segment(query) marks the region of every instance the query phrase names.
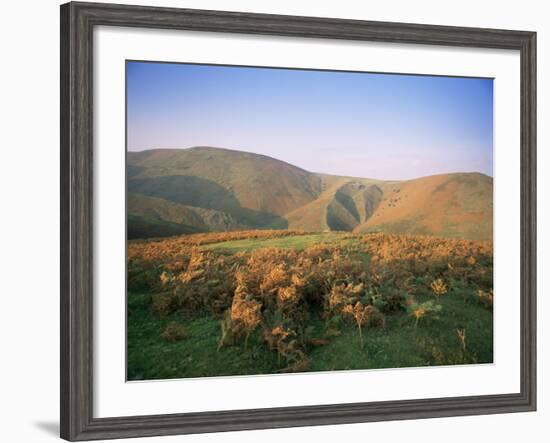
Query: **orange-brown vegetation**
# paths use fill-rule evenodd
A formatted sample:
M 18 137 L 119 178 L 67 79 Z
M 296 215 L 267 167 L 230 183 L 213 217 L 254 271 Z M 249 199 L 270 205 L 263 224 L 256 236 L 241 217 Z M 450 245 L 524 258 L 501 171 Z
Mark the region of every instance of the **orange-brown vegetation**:
M 250 252 L 229 253 L 220 249 L 200 249 L 204 245 L 238 239 L 266 239 L 278 236 L 295 236 L 303 233 L 292 231 L 245 231 L 181 236 L 162 240 L 129 242 L 128 251 L 128 288 L 146 288 L 151 294 L 152 309 L 161 316 L 180 310 L 190 315 L 207 312 L 220 319 L 219 347 L 242 343 L 246 347 L 250 335 L 257 332 L 266 346 L 284 360 L 287 371 L 305 371 L 310 365 L 308 354 L 311 346 L 322 345 L 338 334 L 339 325 L 346 323 L 356 324 L 361 343 L 365 340 L 364 330 L 371 328 L 386 328 L 386 316 L 400 316 L 418 326 L 420 320 L 442 308 L 432 300 L 419 302 L 416 295 L 429 293 L 451 297 L 454 285 L 463 282 L 476 289 L 479 302 L 488 308 L 492 308 L 492 243 L 417 236 L 378 234 L 346 234 L 341 242 L 313 245 L 301 250 L 277 248 L 259 248 Z M 327 323 L 323 339 L 311 337 L 307 323 L 313 315 L 319 316 Z M 457 336 L 465 349 L 465 331 L 457 332 Z
M 355 232 L 369 232 L 373 231 L 418 234 L 432 234 L 449 237 L 476 239 L 492 239 L 492 178 L 477 173 L 463 174 L 458 173 L 437 175 L 383 185 L 384 197 L 373 216 L 355 228 Z

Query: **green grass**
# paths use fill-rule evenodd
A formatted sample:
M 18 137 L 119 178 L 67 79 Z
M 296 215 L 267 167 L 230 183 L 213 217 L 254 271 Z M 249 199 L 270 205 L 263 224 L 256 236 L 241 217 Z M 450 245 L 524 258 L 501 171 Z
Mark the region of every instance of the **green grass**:
M 152 312 L 149 295 L 128 293 L 128 353 L 127 358 L 128 380 L 158 379 L 268 373 L 277 368 L 277 356 L 260 343 L 258 334 L 251 336 L 247 350 L 244 346 L 234 347 L 227 347 L 217 350 L 220 329 L 218 321 L 210 317 L 204 317 L 192 319 L 184 317 L 178 313 L 162 318 Z M 186 327 L 188 338 L 179 341 L 169 342 L 160 337 L 164 329 L 173 320 Z
M 341 335 L 332 338 L 329 344 L 310 349 L 308 355 L 311 360 L 311 371 L 320 371 L 407 367 L 480 363 L 491 363 L 493 359 L 493 315 L 475 300 L 475 294 L 465 285 L 441 297 L 437 302 L 443 306 L 441 312 L 421 319 L 416 329 L 412 319 L 402 314 L 387 316 L 387 324 L 385 329 L 368 328 L 363 330 L 364 344 L 361 348 L 357 328 L 352 325 L 340 325 Z M 250 337 L 247 349 L 241 344 L 217 349 L 220 330 L 218 320 L 208 316 L 189 318 L 179 312 L 163 318 L 152 312 L 149 295 L 129 292 L 128 297 L 128 380 L 136 380 L 279 373 L 284 369 L 285 363 L 279 364 L 276 353 L 268 350 L 261 342 L 259 331 Z M 160 337 L 167 324 L 175 321 L 187 328 L 188 338 L 174 342 L 169 342 Z M 314 314 L 310 322 L 315 337 L 321 338 L 326 324 Z M 456 335 L 456 329 L 465 329 L 467 349 L 463 351 Z M 427 292 L 416 295 L 418 301 L 422 302 L 435 297 Z
M 419 218 L 415 219 L 400 220 L 395 222 L 389 223 L 385 223 L 377 225 L 368 229 L 367 228 L 367 232 L 380 232 L 387 233 L 400 234 L 404 233 L 414 235 L 430 235 L 432 234 L 429 229 L 421 225 L 422 220 Z
M 315 349 L 309 355 L 312 360 L 312 370 L 317 371 L 409 367 L 436 365 L 448 365 L 482 363 L 489 363 L 493 362 L 492 323 L 492 313 L 469 299 L 447 294 L 437 302 L 442 305 L 442 311 L 420 320 L 416 329 L 412 318 L 400 315 L 387 316 L 387 328 L 377 328 L 363 329 L 364 345 L 361 349 L 357 328 L 348 327 L 341 336 L 334 338 L 330 344 Z M 456 334 L 456 329 L 465 329 L 467 349 L 463 351 Z M 419 301 L 434 299 L 433 295 L 417 296 Z
M 363 328 L 363 346 L 357 329 L 353 324 L 338 324 L 340 335 L 331 338 L 328 344 L 307 349 L 312 371 L 370 369 L 482 363 L 491 363 L 493 359 L 493 313 L 480 305 L 474 285 L 465 281 L 451 280 L 450 292 L 437 299 L 428 288 L 429 277 L 417 277 L 413 284 L 413 294 L 418 304 L 432 299 L 443 308 L 440 312 L 428 314 L 414 327 L 414 320 L 403 312 L 386 315 L 386 328 Z M 278 359 L 277 354 L 266 347 L 258 330 L 250 336 L 247 347 L 242 343 L 217 349 L 221 330 L 219 320 L 207 314 L 191 316 L 181 311 L 162 317 L 152 311 L 150 294 L 129 291 L 128 296 L 128 348 L 127 363 L 129 380 L 161 379 L 281 373 L 287 365 Z M 270 247 L 303 249 L 311 245 L 326 243 L 345 245 L 349 252 L 353 250 L 368 265 L 370 257 L 360 249 L 354 239 L 341 232 L 330 232 L 274 238 L 238 240 L 206 245 L 202 247 L 225 253 L 232 253 Z M 173 321 L 185 328 L 188 336 L 182 340 L 170 342 L 161 337 L 165 327 Z M 309 321 L 311 338 L 323 338 L 328 324 L 316 312 L 312 312 Z M 466 330 L 466 350 L 463 350 L 456 334 L 457 328 Z
M 247 252 L 262 248 L 281 248 L 302 250 L 312 245 L 326 243 L 333 243 L 341 240 L 343 245 L 342 237 L 346 234 L 339 232 L 330 232 L 328 233 L 321 233 L 282 237 L 266 239 L 250 239 L 236 240 L 205 245 L 202 249 L 226 250 L 231 253 L 242 251 Z

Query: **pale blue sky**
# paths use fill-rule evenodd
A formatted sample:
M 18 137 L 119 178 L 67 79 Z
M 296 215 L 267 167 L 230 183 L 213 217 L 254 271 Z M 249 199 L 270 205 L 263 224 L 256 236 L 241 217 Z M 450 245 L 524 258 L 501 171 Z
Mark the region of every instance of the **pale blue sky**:
M 285 161 L 313 172 L 384 179 L 404 179 L 449 172 L 480 172 L 493 175 L 493 80 L 486 79 L 261 68 L 142 62 L 127 62 L 127 109 L 128 149 L 134 151 L 157 148 L 186 148 L 196 146 L 212 146 L 259 153 Z

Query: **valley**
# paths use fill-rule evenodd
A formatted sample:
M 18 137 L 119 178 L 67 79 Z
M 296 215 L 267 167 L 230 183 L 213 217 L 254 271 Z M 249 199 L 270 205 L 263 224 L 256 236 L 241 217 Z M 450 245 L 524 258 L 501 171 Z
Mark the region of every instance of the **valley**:
M 400 181 L 387 181 L 368 178 L 336 176 L 308 171 L 279 160 L 259 154 L 212 147 L 196 147 L 187 149 L 162 149 L 128 153 L 128 238 L 166 237 L 171 235 L 253 229 L 295 229 L 311 232 L 342 231 L 361 233 L 377 232 L 426 235 L 478 240 L 492 240 L 493 178 L 480 173 L 451 173 Z

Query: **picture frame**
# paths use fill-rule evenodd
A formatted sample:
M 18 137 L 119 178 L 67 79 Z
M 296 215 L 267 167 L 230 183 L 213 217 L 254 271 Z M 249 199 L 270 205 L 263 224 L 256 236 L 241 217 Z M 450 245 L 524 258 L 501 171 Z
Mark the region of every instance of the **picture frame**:
M 61 301 L 60 306 L 61 328 L 61 393 L 61 437 L 69 441 L 166 435 L 350 423 L 533 411 L 536 407 L 536 33 L 532 32 L 307 17 L 72 2 L 61 6 L 61 113 L 60 117 L 61 149 Z M 94 108 L 93 91 L 93 29 L 98 26 L 106 26 L 262 35 L 457 47 L 507 49 L 519 51 L 521 68 L 520 139 L 521 224 L 520 353 L 520 393 L 489 395 L 300 406 L 247 410 L 211 411 L 98 418 L 93 415 L 94 391 L 94 280 L 93 229 L 94 222 L 93 127 Z

